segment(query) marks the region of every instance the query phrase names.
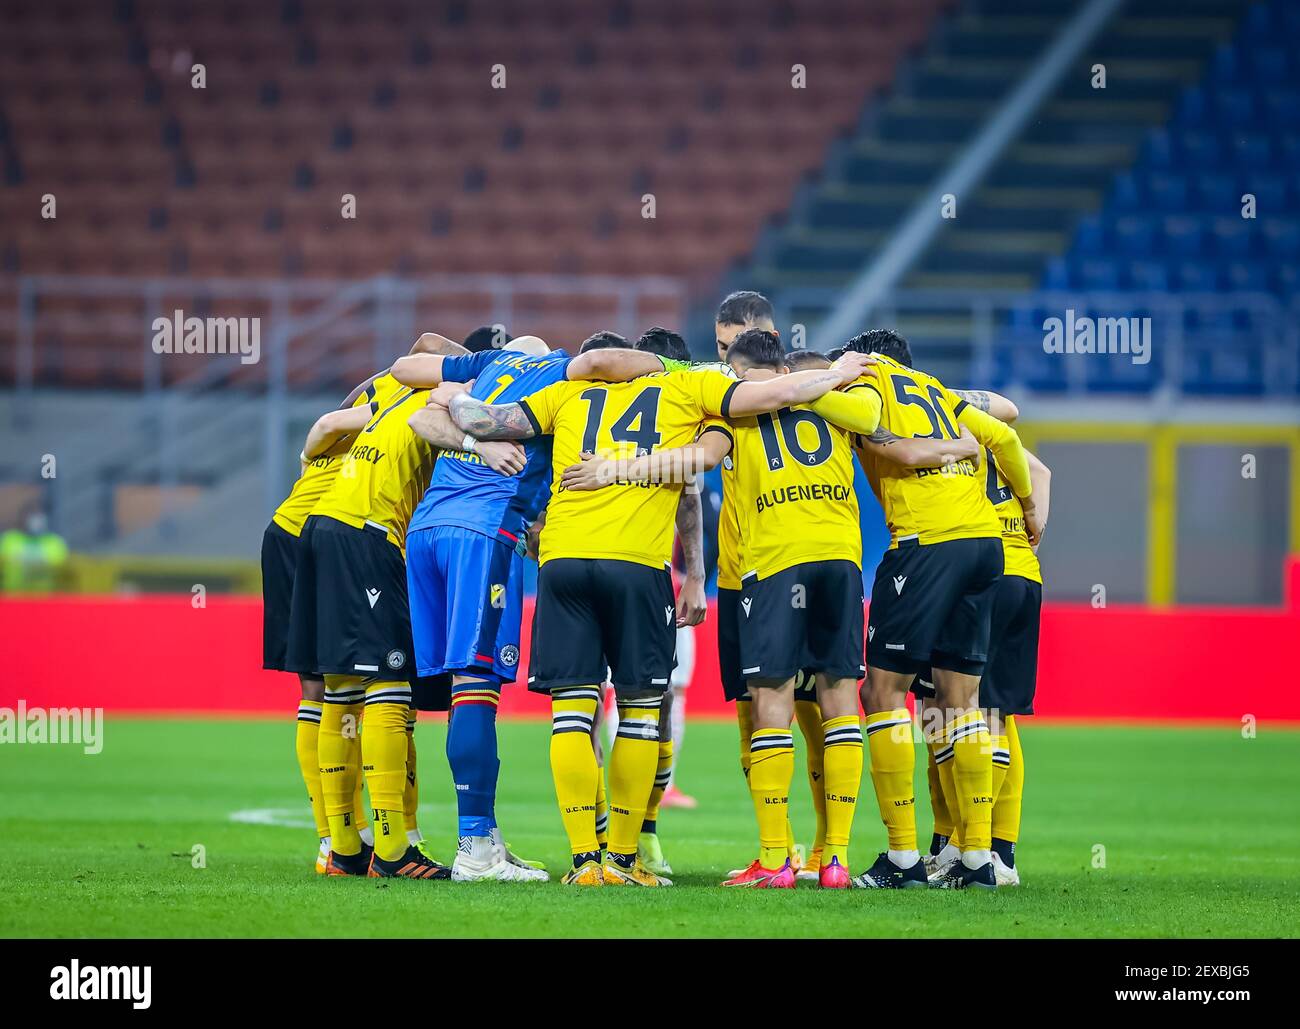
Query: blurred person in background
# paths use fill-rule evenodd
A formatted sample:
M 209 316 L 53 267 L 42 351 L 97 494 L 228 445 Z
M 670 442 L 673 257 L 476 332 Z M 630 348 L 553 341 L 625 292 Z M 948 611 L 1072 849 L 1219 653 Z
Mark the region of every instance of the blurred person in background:
M 58 587 L 70 553 L 63 538 L 49 529 L 47 516 L 38 506 L 27 511 L 20 526 L 6 531 L 0 538 L 0 583 L 5 593 L 48 594 L 54 592 Z

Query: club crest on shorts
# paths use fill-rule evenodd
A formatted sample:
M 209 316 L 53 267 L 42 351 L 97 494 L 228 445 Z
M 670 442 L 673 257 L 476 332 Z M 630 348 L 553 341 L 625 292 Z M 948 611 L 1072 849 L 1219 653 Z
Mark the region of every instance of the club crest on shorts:
M 389 669 L 393 670 L 397 670 L 403 667 L 406 663 L 406 655 L 401 649 L 394 649 L 387 654 L 386 663 Z
M 507 666 L 512 667 L 517 664 L 519 657 L 519 648 L 512 644 L 509 644 L 502 648 L 499 655 L 502 663 Z

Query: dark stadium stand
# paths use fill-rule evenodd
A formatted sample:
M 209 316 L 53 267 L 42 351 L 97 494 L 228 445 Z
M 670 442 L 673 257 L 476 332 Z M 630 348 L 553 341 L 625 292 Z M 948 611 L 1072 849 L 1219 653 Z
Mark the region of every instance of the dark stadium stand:
M 1249 7 L 1234 38 L 1217 46 L 1199 83 L 1183 90 L 1167 123 L 1144 134 L 1136 162 L 1113 178 L 1102 209 L 1079 220 L 1066 253 L 1049 261 L 1041 280 L 1046 289 L 1186 294 L 1222 294 L 1225 302 L 1211 311 L 1186 311 L 1181 328 L 1187 339 L 1180 376 L 1184 393 L 1259 395 L 1270 389 L 1300 390 L 1300 381 L 1273 383 L 1258 336 L 1255 311 L 1271 294 L 1290 302 L 1300 284 L 1300 39 L 1300 8 L 1281 0 Z M 1145 392 L 1158 382 L 1162 370 L 1158 360 L 1148 365 L 1121 367 L 1122 378 L 1089 382 L 1093 389 Z M 1060 362 L 1040 361 L 1028 378 L 1039 389 L 1064 388 Z M 1041 325 L 1044 310 L 1019 312 L 1027 329 Z M 1254 217 L 1243 217 L 1246 194 L 1254 197 Z M 1005 359 L 1025 365 L 1018 350 Z
M 798 4 L 640 0 L 494 4 L 384 0 L 376 3 L 125 0 L 102 4 L 18 0 L 7 5 L 0 45 L 0 273 L 357 278 L 385 272 L 418 277 L 447 272 L 669 275 L 705 282 L 750 249 L 764 221 L 785 211 L 799 178 L 820 168 L 829 142 L 853 128 L 866 102 L 891 82 L 899 59 L 926 38 L 946 0 L 893 0 L 873 16 L 872 31 L 844 33 L 841 24 L 861 14 L 850 0 Z M 72 384 L 131 381 L 139 362 L 86 354 L 65 338 L 69 361 L 42 363 L 41 379 Z M 111 302 L 78 298 L 64 302 L 82 316 L 111 310 Z M 57 196 L 58 220 L 40 219 L 40 196 Z M 357 219 L 339 217 L 343 193 L 357 197 Z M 795 63 L 807 67 L 806 89 L 790 88 Z M 642 196 L 655 194 L 655 220 L 642 219 Z M 192 88 L 193 64 L 205 65 L 206 88 Z M 503 66 L 505 89 L 492 88 L 496 65 Z

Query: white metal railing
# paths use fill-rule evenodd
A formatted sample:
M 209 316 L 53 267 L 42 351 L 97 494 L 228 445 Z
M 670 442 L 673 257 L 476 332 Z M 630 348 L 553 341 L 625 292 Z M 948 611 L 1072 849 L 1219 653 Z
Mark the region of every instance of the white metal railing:
M 466 324 L 500 324 L 517 333 L 524 331 L 530 301 L 544 300 L 553 308 L 565 299 L 608 298 L 609 316 L 597 328 L 611 328 L 633 338 L 647 325 L 642 316 L 652 303 L 659 318 L 667 307 L 684 323 L 687 290 L 681 281 L 665 277 L 466 275 L 413 279 L 385 276 L 353 281 L 157 278 L 94 276 L 29 276 L 18 278 L 14 309 L 0 313 L 0 331 L 10 329 L 15 340 L 13 420 L 21 425 L 31 415 L 37 381 L 37 351 L 38 341 L 63 334 L 103 343 L 111 339 L 139 341 L 137 402 L 119 425 L 90 427 L 73 446 L 95 473 L 43 481 L 56 522 L 82 545 L 113 536 L 112 495 L 118 483 L 145 480 L 172 487 L 185 477 L 187 457 L 217 445 L 232 452 L 260 454 L 268 508 L 281 499 L 284 455 L 294 449 L 287 440 L 290 382 L 298 389 L 337 385 L 336 359 L 365 351 L 367 368 L 383 368 L 422 331 Z M 178 308 L 199 315 L 212 303 L 222 304 L 218 317 L 234 313 L 261 318 L 261 355 L 256 365 L 205 357 L 186 363 L 151 351 L 152 322 Z M 133 310 L 99 315 L 91 304 L 80 310 L 49 312 L 47 302 L 55 298 L 112 299 Z M 201 419 L 185 417 L 193 399 L 217 395 L 228 401 Z M 77 345 L 68 343 L 63 357 L 75 361 Z M 422 312 L 435 311 L 434 324 L 422 323 Z M 82 532 L 70 533 L 73 511 Z M 164 374 L 168 359 L 180 374 Z

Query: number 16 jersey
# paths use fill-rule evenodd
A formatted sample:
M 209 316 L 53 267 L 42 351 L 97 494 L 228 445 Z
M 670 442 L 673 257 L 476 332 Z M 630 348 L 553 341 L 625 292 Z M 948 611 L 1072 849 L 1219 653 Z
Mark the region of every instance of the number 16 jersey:
M 805 406 L 731 420 L 734 502 L 739 525 L 742 580 L 756 573 L 761 580 L 805 562 L 848 560 L 861 567 L 861 534 L 858 503 L 854 489 L 854 463 L 849 434 Z

